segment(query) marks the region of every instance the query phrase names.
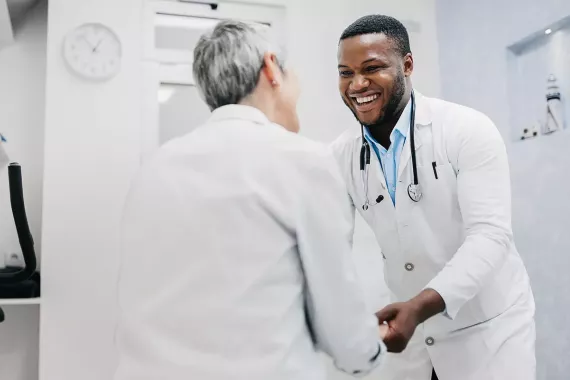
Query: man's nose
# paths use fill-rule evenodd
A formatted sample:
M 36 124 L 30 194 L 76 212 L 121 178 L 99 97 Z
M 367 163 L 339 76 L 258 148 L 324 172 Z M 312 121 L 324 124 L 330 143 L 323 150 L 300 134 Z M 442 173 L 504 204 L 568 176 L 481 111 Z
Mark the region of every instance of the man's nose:
M 351 90 L 356 91 L 361 91 L 365 89 L 370 85 L 369 81 L 365 76 L 361 75 L 356 75 L 351 83 Z

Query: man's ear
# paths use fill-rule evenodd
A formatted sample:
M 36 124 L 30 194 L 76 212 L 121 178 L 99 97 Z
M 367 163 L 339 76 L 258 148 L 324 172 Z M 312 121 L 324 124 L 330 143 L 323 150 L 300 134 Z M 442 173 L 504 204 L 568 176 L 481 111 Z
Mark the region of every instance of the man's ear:
M 404 75 L 407 77 L 411 76 L 413 72 L 414 64 L 413 57 L 411 53 L 408 53 L 404 58 Z

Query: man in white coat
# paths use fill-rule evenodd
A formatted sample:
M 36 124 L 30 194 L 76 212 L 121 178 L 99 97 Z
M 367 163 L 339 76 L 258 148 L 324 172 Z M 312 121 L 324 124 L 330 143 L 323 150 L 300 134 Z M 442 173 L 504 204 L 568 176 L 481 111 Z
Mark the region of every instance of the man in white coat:
M 375 233 L 384 258 L 385 278 L 394 303 L 378 313 L 379 319 L 390 327 L 385 342 L 391 354 L 386 359 L 382 380 L 474 380 L 535 380 L 535 344 L 534 301 L 526 270 L 514 244 L 511 228 L 511 202 L 509 168 L 504 143 L 494 124 L 485 115 L 470 108 L 423 96 L 413 88 L 411 80 L 414 64 L 406 28 L 393 17 L 370 15 L 357 20 L 345 30 L 339 42 L 338 55 L 339 91 L 345 103 L 361 124 L 361 128 L 348 131 L 331 144 L 346 182 L 352 203 Z
M 318 350 L 328 353 L 340 369 L 351 374 L 366 374 L 379 364 L 385 352 L 376 316 L 367 307 L 357 281 L 351 257 L 350 210 L 343 181 L 334 158 L 327 148 L 299 136 L 296 109 L 298 90 L 294 74 L 283 66 L 284 57 L 263 33 L 244 23 L 225 21 L 201 37 L 195 49 L 193 69 L 197 86 L 213 113 L 205 124 L 189 134 L 166 143 L 140 171 L 127 198 L 123 226 L 123 249 L 119 282 L 120 312 L 118 335 L 119 363 L 115 380 L 326 380 L 326 368 Z

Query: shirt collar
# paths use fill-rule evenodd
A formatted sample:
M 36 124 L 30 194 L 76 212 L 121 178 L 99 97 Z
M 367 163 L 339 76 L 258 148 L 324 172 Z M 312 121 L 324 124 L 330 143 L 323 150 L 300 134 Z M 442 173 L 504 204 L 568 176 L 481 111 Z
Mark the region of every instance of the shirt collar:
M 210 122 L 217 122 L 229 120 L 242 120 L 264 125 L 272 124 L 264 113 L 255 107 L 244 105 L 233 104 L 227 105 L 218 108 L 213 111 L 209 119 Z
M 411 98 L 407 104 L 402 113 L 392 132 L 391 137 L 391 142 L 394 142 L 394 134 L 399 132 L 404 138 L 407 137 L 408 132 L 410 127 L 411 107 Z

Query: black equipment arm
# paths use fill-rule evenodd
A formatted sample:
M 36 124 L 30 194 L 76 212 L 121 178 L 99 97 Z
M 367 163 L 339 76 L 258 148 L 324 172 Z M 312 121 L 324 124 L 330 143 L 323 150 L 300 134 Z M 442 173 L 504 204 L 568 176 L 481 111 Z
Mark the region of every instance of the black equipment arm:
M 8 169 L 10 193 L 11 206 L 19 241 L 23 255 L 25 264 L 24 268 L 17 271 L 5 273 L 0 273 L 0 285 L 7 284 L 15 284 L 29 279 L 35 272 L 37 267 L 37 263 L 33 239 L 29 227 L 26 214 L 24 201 L 21 166 L 17 163 L 11 163 Z

